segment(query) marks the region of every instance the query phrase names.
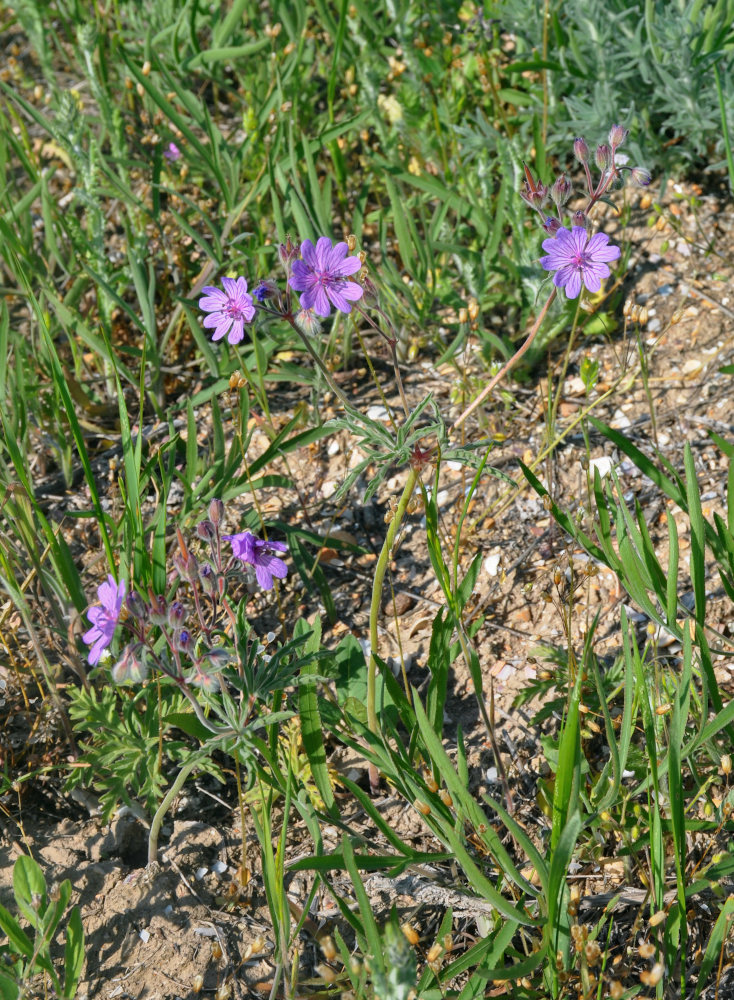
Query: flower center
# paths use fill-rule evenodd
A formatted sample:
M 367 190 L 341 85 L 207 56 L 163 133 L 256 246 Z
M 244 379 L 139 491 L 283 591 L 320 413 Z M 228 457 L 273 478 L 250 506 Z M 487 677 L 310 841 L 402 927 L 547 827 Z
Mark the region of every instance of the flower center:
M 315 271 L 314 274 L 317 283 L 323 287 L 327 287 L 331 281 L 331 277 L 329 272 L 325 270 Z
M 589 263 L 588 255 L 584 250 L 573 255 L 571 262 L 573 266 L 582 271 Z
M 230 298 L 225 308 L 226 315 L 233 320 L 245 320 L 245 317 L 242 306 L 239 300 Z

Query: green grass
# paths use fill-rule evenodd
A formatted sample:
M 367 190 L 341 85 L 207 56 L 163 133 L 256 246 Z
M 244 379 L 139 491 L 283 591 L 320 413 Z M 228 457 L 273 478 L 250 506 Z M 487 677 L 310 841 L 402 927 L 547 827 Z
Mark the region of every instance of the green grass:
M 703 109 L 687 142 L 684 104 L 657 92 L 648 116 L 629 105 L 630 74 L 611 75 L 601 114 L 588 80 L 601 37 L 612 69 L 622 57 L 616 38 L 640 6 L 616 2 L 597 36 L 592 19 L 569 20 L 559 4 L 545 3 L 546 34 L 534 40 L 537 6 L 514 0 L 484 13 L 470 3 L 423 6 L 414 0 L 203 5 L 196 0 L 98 3 L 20 1 L 0 14 L 0 35 L 11 58 L 0 76 L 0 343 L 5 361 L 0 372 L 0 581 L 23 626 L 28 687 L 35 667 L 87 766 L 64 778 L 96 787 L 108 818 L 120 802 L 139 802 L 158 827 L 179 784 L 195 769 L 223 777 L 222 760 L 234 763 L 233 802 L 258 840 L 279 997 L 322 996 L 468 998 L 484 996 L 503 982 L 517 998 L 659 996 L 675 985 L 690 998 L 717 981 L 730 930 L 731 747 L 734 710 L 717 684 L 712 658 L 732 653 L 708 629 L 706 571 L 714 565 L 729 599 L 734 595 L 734 461 L 730 461 L 727 516 L 704 517 L 690 448 L 682 471 L 666 467 L 585 411 L 580 419 L 586 440 L 593 426 L 690 518 L 691 559 L 684 573 L 672 515 L 663 563 L 641 510 L 628 510 L 618 482 L 588 481 L 591 530 L 545 495 L 557 524 L 620 579 L 632 602 L 682 643 L 679 670 L 620 616 L 620 647 L 613 665 L 596 657 L 593 626 L 582 648 L 573 645 L 574 592 L 557 595 L 567 642 L 547 652 L 553 670 L 533 691 L 546 699 L 536 723 L 561 720 L 542 737 L 547 767 L 531 822 L 517 814 L 506 781 L 501 801 L 471 792 L 464 734 L 443 729 L 452 664 L 462 659 L 473 681 L 487 739 L 495 741 L 476 638 L 482 623 L 468 613 L 483 557 L 472 548 L 470 507 L 492 469 L 491 440 L 457 440 L 431 395 L 386 427 L 341 398 L 339 369 L 350 370 L 370 330 L 341 315 L 306 343 L 289 323 L 264 322 L 235 349 L 211 342 L 196 305 L 201 289 L 226 274 L 278 279 L 280 242 L 353 235 L 380 294 L 380 326 L 401 359 L 449 362 L 466 405 L 487 381 L 466 379 L 458 355 L 469 344 L 480 366 L 509 359 L 542 305 L 541 232 L 518 196 L 525 160 L 542 180 L 570 166 L 571 122 L 593 142 L 630 111 L 631 147 L 664 170 L 699 161 L 707 142 L 731 172 L 728 4 L 676 6 L 666 25 L 656 4 L 646 3 L 639 37 L 650 76 L 665 81 L 679 40 Z M 342 481 L 335 500 L 358 504 L 411 464 L 423 488 L 405 492 L 375 570 L 369 657 L 352 636 L 327 645 L 318 618 L 305 622 L 296 598 L 279 591 L 256 624 L 246 620 L 247 595 L 200 615 L 193 664 L 205 648 L 230 650 L 212 672 L 177 673 L 164 624 L 141 623 L 138 651 L 151 677 L 129 689 L 110 685 L 108 666 L 84 673 L 84 612 L 107 572 L 136 586 L 141 595 L 193 593 L 186 555 L 211 558 L 200 524 L 216 497 L 243 510 L 240 528 L 288 541 L 290 571 L 330 624 L 337 612 L 318 550 L 352 548 L 300 494 L 292 462 L 339 431 L 366 456 Z M 376 626 L 393 542 L 421 496 L 425 517 L 423 552 L 444 598 L 433 624 L 424 691 L 392 676 Z M 416 947 L 392 913 L 373 912 L 363 878 L 425 870 L 432 865 L 465 899 L 448 898 L 434 940 Z M 615 972 L 619 918 L 612 904 L 587 919 L 580 914 L 568 870 L 597 865 L 608 855 L 623 860 L 628 885 L 645 889 L 625 974 Z M 371 851 L 342 818 L 328 752 L 349 747 L 425 824 L 421 849 L 386 822 L 377 799 L 347 777 L 337 791 L 375 824 L 380 846 Z M 291 871 L 307 871 L 333 897 L 341 917 L 321 972 L 299 967 L 300 920 L 293 919 L 283 881 Z M 53 979 L 51 961 L 12 926 L 2 997 L 39 970 Z M 449 536 L 436 500 L 447 460 L 466 464 L 465 501 Z M 556 301 L 531 362 L 540 365 L 551 338 L 577 328 L 576 304 Z M 705 891 L 710 909 L 700 954 L 692 954 L 688 908 Z M 469 940 L 456 943 L 452 908 L 484 903 Z M 557 396 L 548 399 L 547 452 L 557 446 Z M 302 860 L 290 864 L 288 825 L 303 829 Z M 283 414 L 273 401 L 288 385 L 299 387 L 299 402 Z M 299 498 L 275 519 L 267 503 L 276 492 Z M 68 924 L 76 971 L 82 934 L 73 915 Z M 48 499 L 73 489 L 86 495 L 60 510 Z M 651 124 L 676 132 L 674 144 L 652 142 Z M 353 901 L 336 889 L 335 871 L 352 877 Z M 79 673 L 60 695 L 57 682 L 71 662 Z M 324 850 L 326 826 L 339 829 L 339 848 Z M 162 154 L 173 140 L 183 155 L 173 163 Z M 528 28 L 512 38 L 501 30 L 515 21 Z M 20 779 L 5 769 L 0 794 Z M 526 469 L 531 487 L 546 494 L 534 470 Z M 691 585 L 693 612 L 679 597 Z M 604 309 L 622 312 L 613 292 Z

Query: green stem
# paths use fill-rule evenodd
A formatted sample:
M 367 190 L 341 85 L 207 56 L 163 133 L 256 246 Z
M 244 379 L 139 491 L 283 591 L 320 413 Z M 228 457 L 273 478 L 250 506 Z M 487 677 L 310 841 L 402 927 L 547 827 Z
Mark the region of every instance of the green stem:
M 200 762 L 198 757 L 192 757 L 184 764 L 168 792 L 162 801 L 151 823 L 149 834 L 148 855 L 148 866 L 157 864 L 157 853 L 159 833 L 166 813 L 173 800 L 180 791 L 190 773 Z
M 367 721 L 369 729 L 376 735 L 379 731 L 376 708 L 376 684 L 377 666 L 376 653 L 378 646 L 378 621 L 384 578 L 397 533 L 418 480 L 418 472 L 411 467 L 403 492 L 387 531 L 386 537 L 376 565 L 370 612 L 370 656 L 367 680 Z

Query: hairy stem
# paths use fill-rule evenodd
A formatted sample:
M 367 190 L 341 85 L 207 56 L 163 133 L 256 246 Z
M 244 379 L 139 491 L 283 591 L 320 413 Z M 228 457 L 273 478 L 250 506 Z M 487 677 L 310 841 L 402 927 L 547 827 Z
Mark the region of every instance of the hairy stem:
M 546 315 L 557 294 L 557 288 L 554 287 L 542 308 L 528 336 L 522 345 L 494 376 L 468 408 L 458 417 L 453 426 L 454 429 L 461 426 L 469 415 L 484 401 L 492 390 L 516 364 L 529 349 L 538 333 Z
M 148 866 L 155 865 L 157 860 L 158 839 L 163 820 L 170 805 L 183 786 L 190 773 L 200 762 L 198 757 L 192 757 L 182 767 L 168 792 L 162 801 L 152 820 L 149 833 L 148 854 Z
M 379 727 L 376 708 L 376 684 L 377 666 L 376 653 L 378 646 L 378 620 L 383 586 L 385 574 L 396 536 L 419 477 L 418 471 L 411 467 L 405 486 L 390 524 L 375 569 L 370 612 L 370 655 L 367 680 L 367 723 L 370 730 L 376 735 L 379 731 Z M 370 783 L 373 790 L 377 784 L 377 772 L 375 766 L 370 765 Z

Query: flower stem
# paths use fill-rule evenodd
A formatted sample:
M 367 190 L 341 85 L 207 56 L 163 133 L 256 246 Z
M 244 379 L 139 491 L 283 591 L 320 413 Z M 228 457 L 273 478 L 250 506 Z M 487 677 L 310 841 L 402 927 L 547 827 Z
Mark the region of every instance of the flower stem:
M 158 837 L 166 813 L 173 800 L 180 791 L 190 773 L 200 762 L 199 757 L 195 756 L 184 764 L 168 792 L 162 801 L 152 820 L 149 833 L 148 852 L 148 866 L 157 864 Z
M 463 413 L 454 421 L 453 429 L 461 426 L 469 415 L 482 403 L 497 384 L 515 365 L 529 349 L 538 333 L 546 315 L 557 294 L 557 288 L 554 287 L 542 308 L 528 336 L 522 345 L 494 376 L 484 388 L 479 395 Z
M 368 728 L 376 735 L 380 732 L 376 708 L 376 687 L 377 665 L 376 653 L 378 646 L 378 621 L 384 578 L 397 533 L 419 477 L 418 471 L 411 467 L 409 471 L 408 478 L 387 532 L 375 569 L 370 612 L 370 657 L 368 666 L 366 707 Z M 378 781 L 376 765 L 370 765 L 370 785 L 375 791 Z

